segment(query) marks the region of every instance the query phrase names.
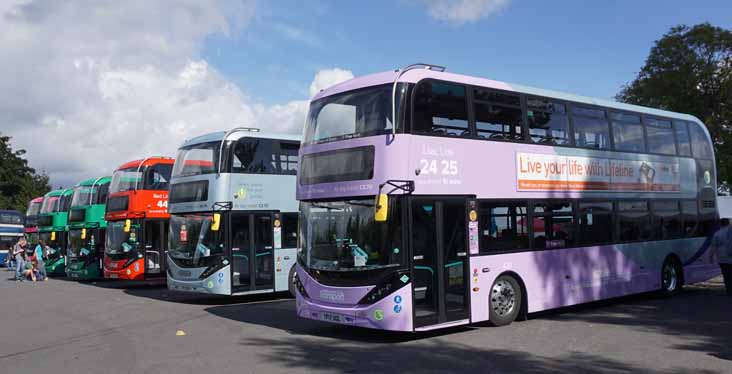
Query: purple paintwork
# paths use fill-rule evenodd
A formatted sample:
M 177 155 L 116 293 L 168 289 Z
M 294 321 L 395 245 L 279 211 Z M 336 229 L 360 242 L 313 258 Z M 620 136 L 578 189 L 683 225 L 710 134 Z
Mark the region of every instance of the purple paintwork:
M 372 305 L 358 305 L 357 303 L 372 287 L 329 287 L 318 283 L 297 264 L 297 274 L 310 298 L 305 298 L 298 292 L 296 298 L 297 312 L 299 317 L 303 318 L 370 328 L 397 331 L 413 331 L 412 318 L 412 292 L 411 285 L 405 286 Z M 344 296 L 342 300 L 334 302 L 333 295 L 341 292 Z M 319 297 L 324 294 L 323 300 Z M 401 299 L 397 302 L 397 297 Z
M 475 195 L 479 198 L 574 198 L 590 196 L 607 196 L 608 192 L 596 191 L 523 191 L 517 194 L 516 153 L 524 153 L 584 157 L 637 159 L 679 164 L 681 192 L 612 192 L 615 197 L 644 197 L 662 196 L 670 198 L 695 198 L 697 193 L 695 164 L 691 159 L 648 155 L 620 154 L 612 152 L 543 146 L 539 145 L 481 141 L 461 138 L 424 136 L 405 134 L 398 134 L 394 137 L 389 135 L 375 136 L 328 143 L 302 146 L 299 157 L 307 154 L 370 145 L 375 146 L 374 173 L 372 179 L 355 181 L 297 186 L 297 200 L 303 200 L 339 197 L 376 195 L 379 185 L 387 180 L 415 180 L 415 195 L 435 194 L 466 195 Z M 426 168 L 434 163 L 435 169 Z M 455 170 L 449 169 L 454 164 Z
M 696 164 L 692 159 L 667 156 L 628 154 L 604 151 L 448 137 L 425 136 L 406 134 L 390 134 L 319 144 L 302 145 L 300 155 L 371 145 L 375 150 L 373 179 L 297 186 L 297 200 L 345 198 L 376 195 L 379 185 L 389 180 L 413 180 L 415 185 L 414 195 L 464 195 L 484 199 L 604 198 L 611 195 L 615 198 L 696 198 L 698 189 Z M 694 255 L 702 248 L 704 238 L 687 239 L 548 250 L 496 255 L 470 255 L 468 286 L 471 297 L 471 322 L 488 321 L 490 289 L 496 278 L 506 272 L 516 274 L 525 285 L 528 312 L 532 312 L 658 289 L 661 282 L 661 266 L 670 253 L 676 254 L 684 265 L 685 283 L 704 281 L 718 275 L 720 271 L 710 250 L 698 257 Z M 632 190 L 619 191 L 529 190 L 518 188 L 517 157 L 519 153 L 541 156 L 552 155 L 580 158 L 625 160 L 670 165 L 679 189 L 661 192 Z M 298 274 L 310 298 L 296 297 L 299 317 L 332 321 L 331 316 L 344 317 L 337 322 L 358 326 L 399 331 L 414 331 L 412 320 L 412 283 L 373 305 L 356 305 L 372 287 L 329 287 L 319 284 L 298 266 Z M 465 84 L 553 97 L 699 122 L 691 116 L 529 88 L 486 79 L 423 69 L 407 71 L 399 81 L 414 83 L 430 78 Z M 317 94 L 313 100 L 361 88 L 393 83 L 398 73 L 391 71 L 357 78 L 331 87 Z M 403 299 L 400 313 L 393 312 L 395 294 Z M 376 309 L 384 311 L 383 319 L 374 318 Z M 418 329 L 439 328 L 445 324 Z

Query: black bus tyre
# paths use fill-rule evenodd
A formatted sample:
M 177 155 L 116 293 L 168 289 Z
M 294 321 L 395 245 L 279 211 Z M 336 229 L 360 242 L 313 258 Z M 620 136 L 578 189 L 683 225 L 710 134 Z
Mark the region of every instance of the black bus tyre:
M 294 283 L 295 276 L 296 272 L 296 267 L 297 266 L 293 265 L 289 273 L 288 280 L 288 288 L 289 292 L 292 297 L 296 297 L 296 287 Z
M 672 296 L 678 294 L 681 290 L 683 286 L 683 272 L 680 262 L 674 257 L 667 257 L 661 269 L 661 293 L 665 296 Z
M 518 281 L 513 276 L 507 275 L 500 275 L 494 282 L 490 290 L 489 311 L 489 322 L 495 326 L 504 326 L 512 323 L 519 315 L 523 299 L 522 289 Z

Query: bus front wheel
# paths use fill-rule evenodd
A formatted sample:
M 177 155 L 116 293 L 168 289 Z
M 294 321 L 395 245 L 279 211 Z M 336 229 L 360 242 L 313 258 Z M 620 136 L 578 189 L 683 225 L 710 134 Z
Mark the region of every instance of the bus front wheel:
M 513 276 L 507 275 L 500 275 L 494 282 L 491 288 L 489 307 L 489 322 L 495 326 L 502 326 L 510 324 L 518 317 L 521 308 L 523 295 L 521 287 L 519 283 Z

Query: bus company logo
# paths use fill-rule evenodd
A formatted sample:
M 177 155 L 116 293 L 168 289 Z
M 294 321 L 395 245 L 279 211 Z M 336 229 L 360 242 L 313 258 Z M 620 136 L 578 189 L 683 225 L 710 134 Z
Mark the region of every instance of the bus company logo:
M 343 292 L 342 291 L 330 290 L 321 290 L 319 294 L 319 297 L 324 300 L 326 300 L 332 302 L 342 302 L 345 300 L 345 296 Z
M 246 199 L 247 195 L 247 189 L 242 187 L 243 188 L 240 188 L 234 196 L 235 199 Z

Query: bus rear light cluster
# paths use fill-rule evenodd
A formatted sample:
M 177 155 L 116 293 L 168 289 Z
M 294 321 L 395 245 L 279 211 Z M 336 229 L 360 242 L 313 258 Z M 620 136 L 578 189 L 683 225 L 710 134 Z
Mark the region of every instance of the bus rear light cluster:
M 296 271 L 293 277 L 293 282 L 297 290 L 300 294 L 302 297 L 309 298 L 309 296 L 306 291 Z

